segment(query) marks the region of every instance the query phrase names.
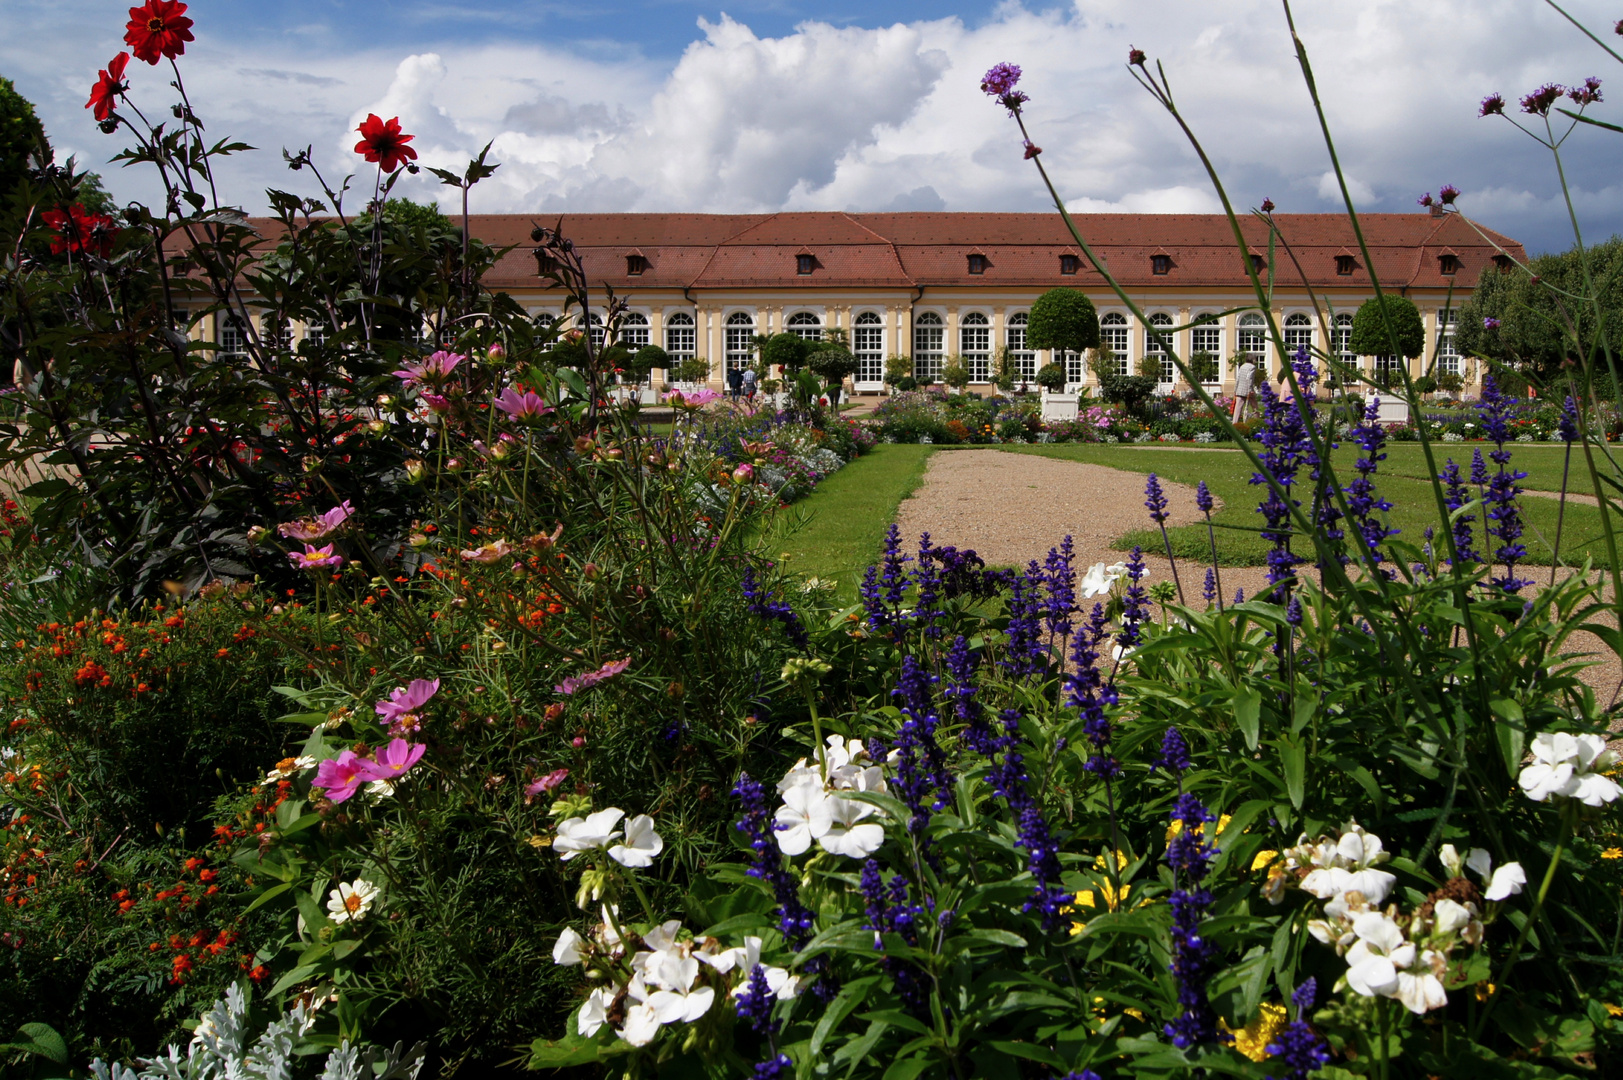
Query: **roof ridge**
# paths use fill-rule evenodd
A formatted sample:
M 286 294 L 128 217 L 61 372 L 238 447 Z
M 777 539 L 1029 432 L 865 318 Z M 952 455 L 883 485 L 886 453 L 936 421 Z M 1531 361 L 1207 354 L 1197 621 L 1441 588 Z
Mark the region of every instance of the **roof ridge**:
M 777 211 L 759 221 L 755 221 L 713 245 L 710 254 L 703 265 L 684 289 L 694 288 L 719 253 L 720 247 L 763 223 L 774 219 L 779 216 Z
M 856 218 L 850 212 L 840 211 L 841 215 L 864 231 L 876 237 L 888 246 L 902 275 L 912 287 L 917 288 L 918 284 L 916 280 L 907 269 L 895 241 L 872 229 Z

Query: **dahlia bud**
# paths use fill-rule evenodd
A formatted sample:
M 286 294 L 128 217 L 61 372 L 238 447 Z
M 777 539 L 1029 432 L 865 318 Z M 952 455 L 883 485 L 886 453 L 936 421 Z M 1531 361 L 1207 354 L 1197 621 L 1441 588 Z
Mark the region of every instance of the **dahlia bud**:
M 389 409 L 393 407 L 395 403 L 393 396 L 386 393 L 378 395 L 376 401 L 379 408 L 385 409 Z
M 1271 198 L 1265 198 L 1260 206 L 1262 213 L 1272 213 L 1275 208 L 1275 205 Z
M 448 460 L 445 465 L 446 470 L 454 474 L 461 472 L 464 468 L 464 464 L 460 458 L 453 457 Z
M 263 540 L 269 532 L 268 528 L 257 525 L 250 528 L 247 532 L 247 539 L 250 544 L 256 544 Z
M 500 342 L 492 344 L 487 351 L 487 355 L 489 360 L 494 363 L 498 363 L 502 361 L 506 358 L 506 351 Z
M 749 483 L 753 480 L 754 470 L 749 464 L 740 464 L 732 473 L 732 479 L 735 484 L 743 485 Z
M 490 456 L 494 459 L 499 461 L 507 459 L 511 454 L 511 444 L 505 441 L 499 440 L 495 446 L 490 448 Z
M 1037 146 L 1028 139 L 1024 143 L 1024 159 L 1029 160 L 1042 153 L 1042 148 Z
M 583 575 L 589 580 L 595 580 L 598 575 L 599 569 L 595 562 L 587 562 L 583 568 Z
M 408 459 L 405 463 L 405 468 L 408 480 L 414 483 L 420 483 L 426 476 L 426 465 L 421 459 Z
M 1136 48 L 1130 48 L 1128 61 L 1130 65 L 1137 66 L 1145 66 L 1147 58 L 1145 52 Z

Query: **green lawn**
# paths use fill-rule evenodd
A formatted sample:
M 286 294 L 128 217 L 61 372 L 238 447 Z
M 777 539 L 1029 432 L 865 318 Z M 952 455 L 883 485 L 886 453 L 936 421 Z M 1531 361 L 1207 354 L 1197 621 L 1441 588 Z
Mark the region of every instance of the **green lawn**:
M 1166 479 L 1192 485 L 1203 479 L 1225 506 L 1215 515 L 1219 560 L 1223 565 L 1261 565 L 1267 546 L 1255 533 L 1262 521 L 1254 510 L 1261 498 L 1260 489 L 1250 484 L 1251 464 L 1238 450 L 1196 451 L 1136 445 L 1063 444 L 1004 448 L 1012 452 L 1094 463 L 1136 472 L 1154 472 Z M 1394 504 L 1389 521 L 1417 544 L 1425 527 L 1439 522 L 1419 445 L 1394 445 L 1376 478 L 1379 492 Z M 1580 562 L 1586 555 L 1604 561 L 1598 509 L 1568 502 L 1562 542 L 1562 562 Z M 1558 508 L 1557 500 L 1529 496 L 1521 501 L 1530 563 L 1549 564 Z M 1517 446 L 1513 463 L 1530 474 L 1524 486 L 1537 490 L 1560 490 L 1563 446 Z M 1188 526 L 1170 531 L 1175 553 L 1186 558 L 1210 557 L 1205 526 Z M 1137 543 L 1149 550 L 1162 550 L 1162 541 L 1145 516 L 1146 529 L 1125 534 L 1118 546 L 1126 549 Z M 1436 447 L 1440 463 L 1452 454 L 1468 476 L 1471 450 L 1488 444 L 1443 444 Z M 1343 447 L 1334 461 L 1344 478 L 1350 479 L 1357 447 Z
M 789 553 L 793 569 L 803 574 L 837 581 L 839 597 L 854 603 L 863 571 L 878 558 L 885 534 L 901 501 L 920 486 L 929 454 L 939 448 L 927 445 L 881 444 L 826 479 L 811 495 L 777 517 L 768 538 L 768 550 Z

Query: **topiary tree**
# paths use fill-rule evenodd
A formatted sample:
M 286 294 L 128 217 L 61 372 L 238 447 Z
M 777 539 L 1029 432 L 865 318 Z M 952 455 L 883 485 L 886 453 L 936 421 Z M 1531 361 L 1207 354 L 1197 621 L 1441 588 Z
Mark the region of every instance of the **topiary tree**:
M 1204 383 L 1216 382 L 1218 377 L 1219 363 L 1217 355 L 1208 351 L 1202 350 L 1193 353 L 1189 358 L 1189 368 L 1199 382 Z
M 676 367 L 676 377 L 678 381 L 690 383 L 700 383 L 705 382 L 709 379 L 711 372 L 711 364 L 708 358 L 694 356 L 684 360 Z
M 1061 364 L 1050 363 L 1043 366 L 1036 374 L 1036 381 L 1041 387 L 1050 392 L 1058 392 L 1062 390 L 1067 380 L 1065 369 Z
M 824 345 L 811 351 L 807 358 L 806 365 L 824 381 L 832 402 L 837 402 L 841 387 L 845 378 L 855 373 L 857 369 L 857 360 L 850 351 L 837 343 Z
M 885 360 L 884 381 L 889 385 L 898 389 L 903 389 L 900 384 L 902 379 L 912 379 L 913 363 L 911 357 L 899 355 L 892 355 Z
M 1100 344 L 1100 331 L 1097 313 L 1091 301 L 1079 291 L 1069 288 L 1056 288 L 1044 293 L 1033 305 L 1030 312 L 1026 339 L 1028 348 L 1057 350 L 1081 353 Z
M 668 370 L 671 365 L 670 355 L 660 346 L 650 344 L 642 347 L 633 355 L 628 370 L 639 372 L 645 378 L 653 369 Z
M 756 340 L 762 363 L 769 366 L 778 366 L 785 372 L 796 372 L 806 363 L 810 349 L 810 343 L 796 334 L 784 332 L 767 336 L 759 336 Z
M 1410 359 L 1420 356 L 1424 349 L 1425 334 L 1419 310 L 1410 299 L 1389 294 L 1366 301 L 1355 313 L 1349 345 L 1355 354 L 1371 356 L 1393 356 L 1393 335 L 1398 345 L 1397 354 Z
M 970 374 L 966 364 L 960 356 L 952 356 L 944 366 L 941 373 L 942 381 L 948 386 L 960 392 L 969 384 Z

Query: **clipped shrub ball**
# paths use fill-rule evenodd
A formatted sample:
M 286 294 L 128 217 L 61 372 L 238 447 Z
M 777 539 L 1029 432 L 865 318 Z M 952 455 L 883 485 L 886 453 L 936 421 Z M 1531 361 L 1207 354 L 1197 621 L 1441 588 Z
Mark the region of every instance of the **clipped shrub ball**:
M 1027 332 L 1027 347 L 1033 349 L 1054 349 L 1079 353 L 1098 346 L 1100 342 L 1100 330 L 1098 316 L 1093 304 L 1083 293 L 1071 288 L 1056 288 L 1046 292 L 1036 300 L 1030 311 Z
M 1062 390 L 1067 380 L 1065 370 L 1060 364 L 1051 363 L 1043 366 L 1037 373 L 1035 381 L 1043 388 L 1051 392 L 1058 392 Z
M 1396 354 L 1408 358 L 1419 357 L 1424 349 L 1425 334 L 1419 310 L 1410 299 L 1388 294 L 1367 301 L 1355 312 L 1349 345 L 1355 354 L 1366 356 L 1395 356 L 1392 345 L 1394 335 L 1399 348 Z

